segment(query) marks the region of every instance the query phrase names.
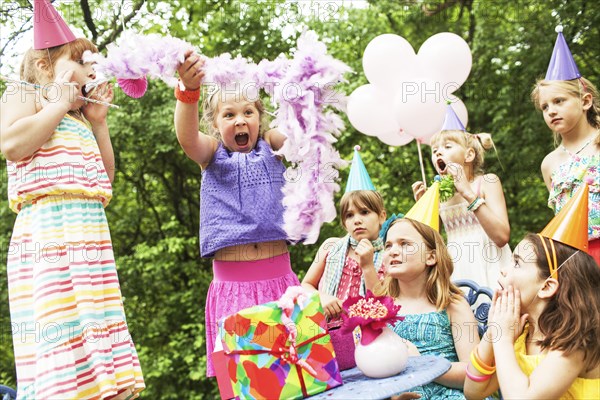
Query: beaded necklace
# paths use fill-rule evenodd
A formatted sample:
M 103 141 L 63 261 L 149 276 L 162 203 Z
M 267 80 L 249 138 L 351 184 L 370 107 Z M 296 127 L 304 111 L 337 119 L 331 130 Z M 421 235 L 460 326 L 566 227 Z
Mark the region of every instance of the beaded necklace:
M 573 155 L 577 155 L 585 149 L 592 141 L 596 136 L 598 134 L 598 130 L 596 133 L 596 135 L 594 135 L 589 139 L 586 142 L 580 149 L 575 152 L 574 153 L 570 151 L 562 144 L 561 143 L 561 148 L 570 155 L 573 156 Z

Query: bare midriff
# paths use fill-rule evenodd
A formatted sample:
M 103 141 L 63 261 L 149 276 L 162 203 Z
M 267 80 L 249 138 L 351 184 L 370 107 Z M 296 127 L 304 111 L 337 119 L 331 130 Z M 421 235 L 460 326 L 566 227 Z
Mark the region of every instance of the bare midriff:
M 215 260 L 222 261 L 263 260 L 284 254 L 288 252 L 286 241 L 282 240 L 272 241 L 231 246 L 218 250 L 215 255 Z

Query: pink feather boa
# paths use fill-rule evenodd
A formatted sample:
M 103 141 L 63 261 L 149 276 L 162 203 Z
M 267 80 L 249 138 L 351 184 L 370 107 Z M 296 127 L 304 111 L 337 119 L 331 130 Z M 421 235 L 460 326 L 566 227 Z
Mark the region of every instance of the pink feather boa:
M 302 34 L 292 58 L 280 57 L 273 61 L 262 60 L 258 65 L 240 56 L 233 58 L 227 53 L 205 60 L 205 84 L 213 84 L 222 87 L 232 84 L 253 85 L 258 89 L 263 89 L 269 94 L 274 105 L 279 107 L 272 125 L 288 136 L 279 152 L 291 165 L 286 172 L 286 183 L 284 187 L 284 228 L 291 241 L 311 244 L 317 242 L 322 224 L 333 220 L 337 214 L 333 199 L 334 193 L 339 191 L 338 178 L 338 169 L 346 165 L 333 145 L 344 128 L 343 120 L 332 110 L 342 110 L 345 105 L 345 96 L 335 91 L 334 84 L 344 81 L 343 75 L 351 70 L 347 65 L 327 54 L 325 43 L 320 42 L 315 32 L 309 31 Z M 116 44 L 108 47 L 107 57 L 89 53 L 84 55 L 84 60 L 96 62 L 96 71 L 110 77 L 116 77 L 132 88 L 130 94 L 140 98 L 143 82 L 137 81 L 147 78 L 159 78 L 173 87 L 178 81 L 174 76 L 178 65 L 183 62 L 185 52 L 194 48 L 191 44 L 176 38 L 156 35 L 140 35 L 126 31 Z

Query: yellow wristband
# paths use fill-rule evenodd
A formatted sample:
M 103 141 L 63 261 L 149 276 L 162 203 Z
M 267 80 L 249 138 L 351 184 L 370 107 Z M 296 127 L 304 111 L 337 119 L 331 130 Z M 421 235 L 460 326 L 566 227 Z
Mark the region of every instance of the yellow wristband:
M 489 369 L 485 368 L 481 365 L 479 363 L 476 358 L 475 351 L 476 350 L 472 351 L 470 357 L 470 361 L 477 371 L 483 375 L 491 375 L 496 371 L 495 366 L 493 369 Z

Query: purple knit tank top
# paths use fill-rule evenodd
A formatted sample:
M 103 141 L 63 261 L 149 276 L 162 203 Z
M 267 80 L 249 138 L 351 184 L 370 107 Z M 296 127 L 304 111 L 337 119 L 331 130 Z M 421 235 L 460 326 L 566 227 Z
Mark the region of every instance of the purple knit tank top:
M 283 197 L 282 188 L 285 182 L 284 177 L 285 168 L 282 161 L 278 159 L 266 141 L 259 139 L 254 149 L 248 153 L 230 152 L 220 143 L 211 162 L 203 172 L 200 193 L 200 249 L 202 257 L 211 257 L 220 249 L 230 246 L 287 239 L 287 235 L 283 229 L 283 216 L 284 208 L 282 202 Z

